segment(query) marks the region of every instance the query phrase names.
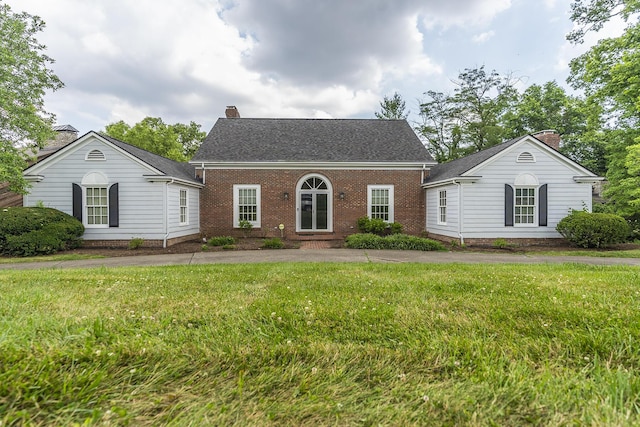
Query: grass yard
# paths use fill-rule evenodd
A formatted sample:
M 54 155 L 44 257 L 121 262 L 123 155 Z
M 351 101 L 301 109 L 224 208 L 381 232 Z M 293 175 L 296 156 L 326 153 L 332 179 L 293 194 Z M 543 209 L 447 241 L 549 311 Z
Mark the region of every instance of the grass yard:
M 333 264 L 285 264 L 225 265 L 76 270 L 0 271 L 0 424 L 203 425 L 639 425 L 640 416 L 640 268 L 572 265 L 497 265 Z

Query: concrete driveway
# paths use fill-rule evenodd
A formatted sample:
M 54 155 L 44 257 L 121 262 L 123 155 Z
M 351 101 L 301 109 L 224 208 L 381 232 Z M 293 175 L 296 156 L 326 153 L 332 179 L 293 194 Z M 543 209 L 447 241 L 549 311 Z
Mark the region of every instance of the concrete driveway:
M 178 265 L 292 262 L 342 262 L 405 263 L 463 263 L 467 264 L 514 263 L 520 264 L 573 263 L 596 265 L 621 265 L 640 266 L 640 258 L 614 258 L 571 256 L 555 256 L 528 254 L 465 252 L 432 252 L 410 251 L 342 249 L 313 249 L 307 250 L 285 249 L 278 250 L 227 251 L 217 252 L 202 252 L 187 254 L 171 254 L 106 258 L 68 261 L 54 261 L 0 264 L 0 270 L 24 270 L 62 268 L 77 268 Z

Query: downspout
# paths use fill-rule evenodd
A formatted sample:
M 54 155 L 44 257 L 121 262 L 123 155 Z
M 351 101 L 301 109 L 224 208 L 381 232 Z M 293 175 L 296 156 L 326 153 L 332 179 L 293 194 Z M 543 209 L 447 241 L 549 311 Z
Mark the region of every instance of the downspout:
M 461 183 L 457 181 L 454 181 L 458 188 L 458 233 L 460 241 L 461 246 L 464 245 L 463 224 L 463 216 L 462 218 L 463 212 L 463 189 Z
M 206 184 L 206 170 L 204 164 L 204 162 L 203 161 L 201 165 L 202 171 L 202 184 Z

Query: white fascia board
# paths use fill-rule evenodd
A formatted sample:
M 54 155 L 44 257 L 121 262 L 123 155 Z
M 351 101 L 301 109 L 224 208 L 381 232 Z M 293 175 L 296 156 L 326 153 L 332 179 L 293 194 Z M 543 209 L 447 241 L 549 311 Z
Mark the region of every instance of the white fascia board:
M 595 183 L 600 182 L 605 180 L 605 178 L 604 177 L 594 176 L 575 176 L 574 175 L 573 180 L 578 183 Z
M 437 187 L 446 185 L 468 183 L 472 183 L 476 182 L 482 178 L 482 176 L 459 176 L 457 177 L 439 181 L 426 183 L 422 184 L 422 188 L 425 189 Z
M 44 176 L 42 175 L 23 175 L 24 179 L 29 182 L 40 182 L 44 180 Z
M 203 188 L 204 184 L 189 181 L 182 179 L 164 175 L 144 175 L 145 179 L 150 182 L 163 182 L 174 183 L 187 186 L 198 188 Z
M 364 170 L 423 170 L 425 166 L 429 167 L 435 165 L 435 162 L 283 162 L 207 162 L 197 161 L 189 163 L 201 168 L 208 169 L 299 169 L 321 169 Z

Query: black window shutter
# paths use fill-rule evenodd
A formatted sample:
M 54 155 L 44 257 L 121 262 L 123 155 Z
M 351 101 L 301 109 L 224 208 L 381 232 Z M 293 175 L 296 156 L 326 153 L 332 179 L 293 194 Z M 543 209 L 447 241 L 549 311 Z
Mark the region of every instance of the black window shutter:
M 547 193 L 548 189 L 547 184 L 545 184 L 539 187 L 539 226 L 547 226 L 548 208 L 548 204 L 547 199 L 548 201 Z
M 505 202 L 504 209 L 505 226 L 514 226 L 514 191 L 513 187 L 508 184 L 505 184 Z
M 118 183 L 112 184 L 109 189 L 108 194 L 109 202 L 108 200 L 109 208 L 109 227 L 119 227 L 119 194 Z
M 79 184 L 72 183 L 72 213 L 73 217 L 74 217 L 80 221 L 82 221 L 82 189 Z

